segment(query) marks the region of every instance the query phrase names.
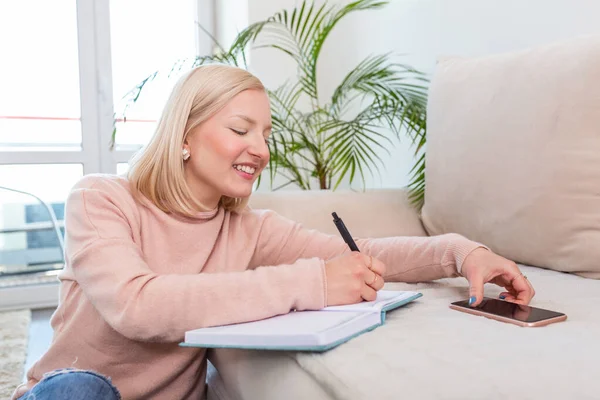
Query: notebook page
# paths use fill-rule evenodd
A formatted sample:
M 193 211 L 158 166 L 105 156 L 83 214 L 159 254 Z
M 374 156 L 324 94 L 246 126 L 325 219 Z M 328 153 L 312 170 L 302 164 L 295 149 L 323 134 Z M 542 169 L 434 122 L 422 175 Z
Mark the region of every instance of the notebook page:
M 343 324 L 357 315 L 355 312 L 343 312 L 334 316 L 316 311 L 306 311 L 302 312 L 292 312 L 291 313 L 253 322 L 237 324 L 202 329 L 207 333 L 212 332 L 220 334 L 232 334 L 255 335 L 274 334 L 278 335 L 285 334 L 296 334 L 317 333 L 337 325 Z
M 207 345 L 218 345 L 235 346 L 239 345 L 254 346 L 269 346 L 278 345 L 285 346 L 318 344 L 320 335 L 324 332 L 341 326 L 352 325 L 356 322 L 360 325 L 359 319 L 363 319 L 364 313 L 353 311 L 345 311 L 333 313 L 325 313 L 318 311 L 295 312 L 258 321 L 224 326 L 204 328 L 186 332 L 184 341 L 191 344 L 200 343 Z
M 416 292 L 404 291 L 392 291 L 380 290 L 377 294 L 377 299 L 369 302 L 364 301 L 360 303 L 340 306 L 332 306 L 324 308 L 323 311 L 380 311 L 388 305 L 396 303 L 406 299 L 416 294 Z

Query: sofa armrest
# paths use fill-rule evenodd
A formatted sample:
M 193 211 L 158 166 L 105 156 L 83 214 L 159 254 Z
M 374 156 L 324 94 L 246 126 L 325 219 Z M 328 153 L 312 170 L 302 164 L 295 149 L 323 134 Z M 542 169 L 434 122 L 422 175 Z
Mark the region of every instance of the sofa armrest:
M 363 192 L 344 190 L 330 191 L 324 190 L 306 191 L 296 190 L 268 192 L 257 191 L 251 196 L 249 205 L 254 209 L 270 209 L 287 218 L 297 221 L 307 228 L 319 230 L 324 233 L 339 235 L 338 231 L 332 221 L 331 213 L 336 212 L 344 221 L 354 238 L 400 236 L 427 236 L 417 211 L 410 203 L 407 197 L 407 191 L 403 189 L 370 189 Z

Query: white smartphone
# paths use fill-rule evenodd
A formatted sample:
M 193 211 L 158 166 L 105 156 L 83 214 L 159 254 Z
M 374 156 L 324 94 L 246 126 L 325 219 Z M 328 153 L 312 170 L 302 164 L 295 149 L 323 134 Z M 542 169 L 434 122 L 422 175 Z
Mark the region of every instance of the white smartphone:
M 475 307 L 469 306 L 468 300 L 455 302 L 450 305 L 450 308 L 460 311 L 504 322 L 515 324 L 524 327 L 538 327 L 566 320 L 567 318 L 566 314 L 558 312 L 514 303 L 497 299 L 484 298 L 480 304 Z

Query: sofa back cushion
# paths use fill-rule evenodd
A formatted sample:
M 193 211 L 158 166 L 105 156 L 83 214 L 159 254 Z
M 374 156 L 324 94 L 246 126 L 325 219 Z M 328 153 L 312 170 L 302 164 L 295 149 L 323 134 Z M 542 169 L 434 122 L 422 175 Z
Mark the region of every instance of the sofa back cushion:
M 332 218 L 331 213 L 336 212 L 343 220 L 350 233 L 356 238 L 396 236 L 426 236 L 425 232 L 415 208 L 411 206 L 408 200 L 406 191 L 402 189 L 373 189 L 362 192 L 343 190 L 329 191 L 321 190 L 309 191 L 283 190 L 272 192 L 265 192 L 259 191 L 252 194 L 249 205 L 255 209 L 270 209 L 283 216 L 301 223 L 304 227 L 318 230 L 324 233 L 339 235 Z
M 429 235 L 456 232 L 487 245 L 494 251 L 517 262 L 600 278 L 600 36 L 587 36 L 515 53 L 470 59 L 448 58 L 439 62 L 431 84 L 428 107 L 427 184 L 422 218 Z

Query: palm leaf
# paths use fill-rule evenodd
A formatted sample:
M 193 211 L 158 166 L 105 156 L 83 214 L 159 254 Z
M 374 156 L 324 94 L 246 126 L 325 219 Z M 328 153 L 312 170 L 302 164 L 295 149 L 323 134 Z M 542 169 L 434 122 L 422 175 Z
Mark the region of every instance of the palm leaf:
M 410 181 L 408 185 L 409 193 L 409 199 L 414 206 L 418 209 L 420 209 L 424 203 L 426 182 L 425 179 L 425 174 L 426 160 L 425 153 L 423 153 L 410 171 L 411 177 Z
M 388 138 L 367 124 L 358 123 L 357 120 L 353 120 L 341 125 L 341 126 L 329 135 L 325 142 L 328 162 L 328 170 L 333 175 L 337 175 L 337 181 L 334 187 L 336 189 L 346 176 L 350 170 L 349 183 L 353 182 L 356 169 L 358 169 L 360 174 L 362 183 L 365 184 L 364 168 L 368 169 L 371 174 L 375 171 L 380 171 L 378 165 L 382 164 L 382 159 L 374 149 L 377 148 L 389 152 L 383 144 Z
M 422 74 L 405 65 L 390 62 L 387 54 L 368 57 L 361 61 L 358 66 L 345 76 L 342 82 L 336 89 L 332 97 L 332 108 L 334 113 L 339 114 L 349 98 L 351 99 L 358 94 L 398 101 L 405 104 L 417 104 L 426 105 L 427 93 L 427 86 L 419 85 L 413 81 L 426 81 Z
M 278 49 L 291 56 L 297 62 L 300 72 L 299 81 L 302 85 L 303 91 L 316 103 L 318 99 L 317 80 L 317 64 L 323 44 L 333 29 L 342 18 L 353 12 L 364 10 L 381 8 L 388 3 L 384 1 L 364 0 L 354 1 L 342 7 L 338 5 L 328 6 L 324 4 L 316 9 L 313 2 L 309 7 L 306 0 L 298 7 L 294 8 L 291 12 L 284 10 L 275 14 L 266 21 L 266 25 L 269 25 L 269 29 L 265 29 L 260 38 L 259 47 L 270 47 Z
M 315 27 L 315 31 L 312 36 L 312 40 L 308 41 L 305 51 L 308 53 L 308 80 L 311 85 L 310 89 L 314 92 L 314 98 L 317 99 L 317 64 L 319 56 L 325 41 L 330 33 L 340 20 L 349 14 L 357 11 L 378 9 L 387 4 L 387 1 L 359 0 L 350 3 L 342 7 L 334 6 L 328 12 L 322 23 Z

